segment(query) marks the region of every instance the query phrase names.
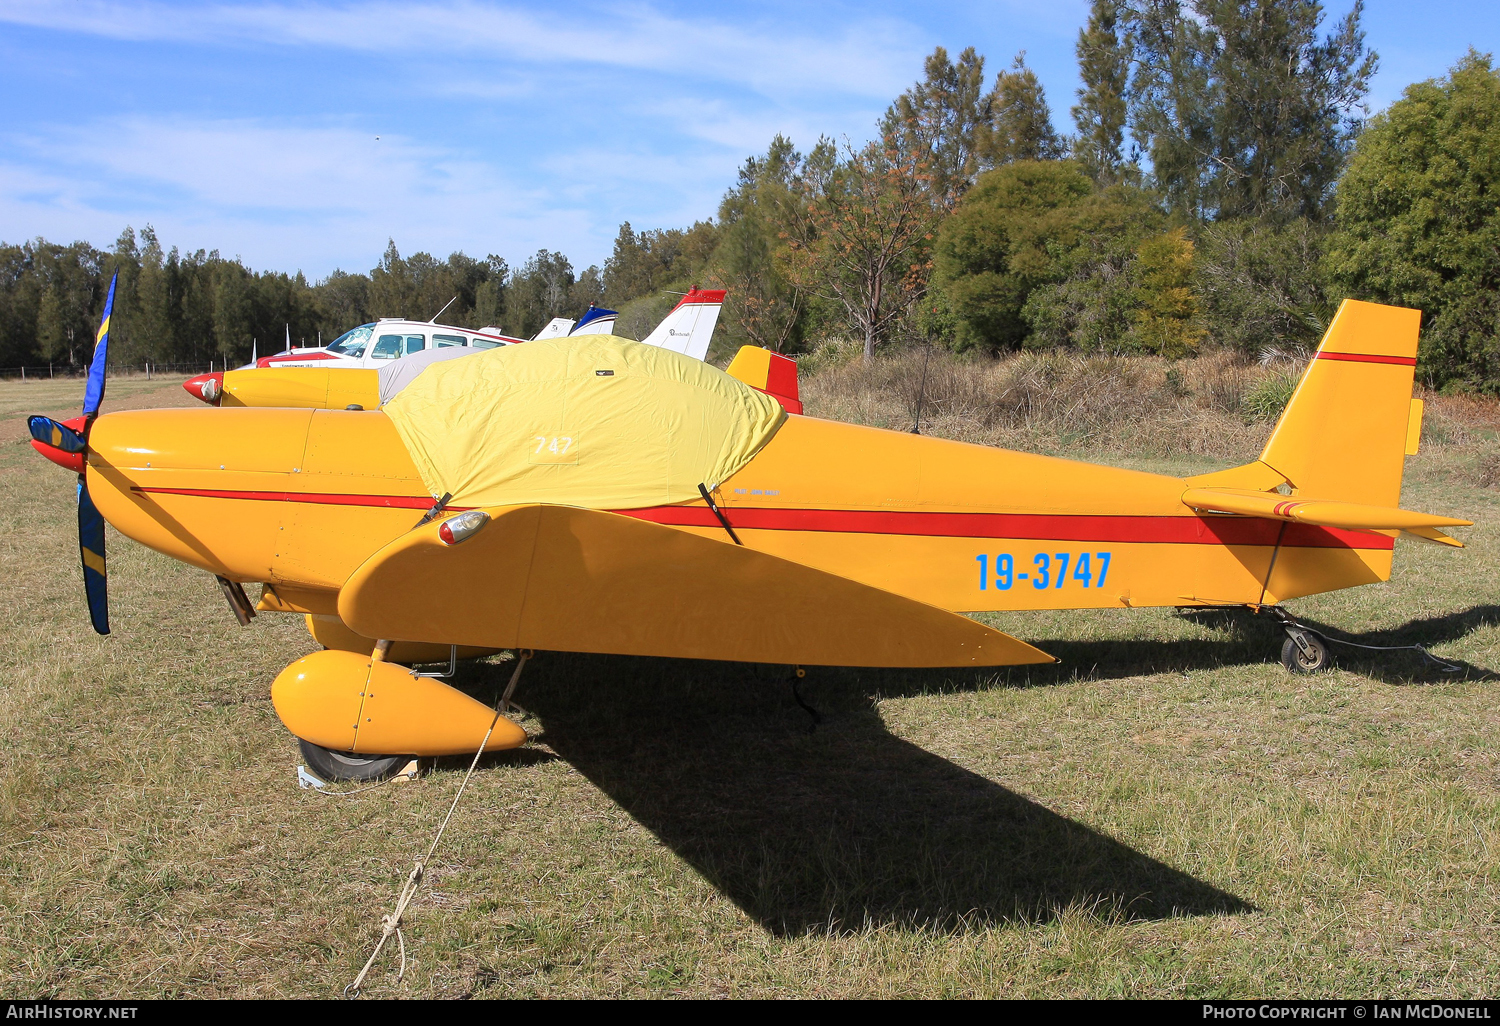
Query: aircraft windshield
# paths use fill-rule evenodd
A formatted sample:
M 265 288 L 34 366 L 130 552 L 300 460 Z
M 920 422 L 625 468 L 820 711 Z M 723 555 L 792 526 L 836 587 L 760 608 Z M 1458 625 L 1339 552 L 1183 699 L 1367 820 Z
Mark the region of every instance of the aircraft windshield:
M 362 355 L 369 342 L 374 324 L 366 324 L 355 328 L 340 336 L 325 348 L 330 352 L 351 357 L 358 357 Z

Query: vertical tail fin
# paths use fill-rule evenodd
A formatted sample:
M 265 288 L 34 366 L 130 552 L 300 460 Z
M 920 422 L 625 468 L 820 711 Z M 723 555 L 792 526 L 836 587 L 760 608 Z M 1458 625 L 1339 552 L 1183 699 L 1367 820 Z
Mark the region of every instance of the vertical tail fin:
M 594 334 L 609 335 L 613 333 L 614 326 L 618 315 L 617 311 L 606 309 L 592 305 L 567 334 L 571 337 L 576 336 Z
M 1346 300 L 1333 320 L 1259 459 L 1287 480 L 1300 493 L 1327 499 L 1379 506 L 1398 505 L 1404 462 L 1412 432 L 1420 430 L 1420 404 L 1412 399 L 1420 317 L 1417 310 Z
M 776 398 L 789 413 L 801 414 L 804 409 L 799 397 L 798 369 L 795 361 L 764 348 L 743 345 L 726 369 L 727 373 L 747 384 Z
M 559 317 L 554 317 L 531 340 L 540 340 L 567 336 L 574 326 L 575 322 L 570 319 Z
M 679 302 L 657 327 L 643 342 L 702 360 L 706 358 L 712 334 L 726 293 L 722 290 L 700 290 L 694 286 Z

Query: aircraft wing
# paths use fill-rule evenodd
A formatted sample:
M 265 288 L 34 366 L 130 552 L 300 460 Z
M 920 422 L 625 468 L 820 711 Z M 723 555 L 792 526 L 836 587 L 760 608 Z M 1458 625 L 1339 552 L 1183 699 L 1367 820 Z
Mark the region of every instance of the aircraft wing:
M 1312 498 L 1295 498 L 1273 493 L 1248 490 L 1200 487 L 1187 489 L 1182 498 L 1185 504 L 1200 511 L 1229 513 L 1352 530 L 1402 530 L 1427 539 L 1453 545 L 1462 544 L 1436 529 L 1443 527 L 1470 526 L 1470 521 L 1395 508 Z
M 1054 662 L 1053 658 L 1026 643 L 960 615 L 749 548 L 613 513 L 566 506 L 536 504 L 488 508 L 489 522 L 463 540 L 445 544 L 439 521 L 414 529 L 376 553 L 352 575 L 339 594 L 338 613 L 352 629 L 368 637 L 479 646 L 795 664 L 903 667 L 988 666 Z

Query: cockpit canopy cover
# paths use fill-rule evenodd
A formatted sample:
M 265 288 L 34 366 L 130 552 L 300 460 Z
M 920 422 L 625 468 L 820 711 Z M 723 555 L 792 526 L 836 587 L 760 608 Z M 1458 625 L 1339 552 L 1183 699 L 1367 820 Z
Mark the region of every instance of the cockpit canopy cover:
M 777 401 L 697 359 L 625 339 L 601 335 L 526 342 L 430 366 L 383 408 L 395 425 L 432 495 L 450 494 L 452 506 L 492 506 L 525 503 L 563 504 L 599 509 L 631 509 L 697 499 L 699 483 L 713 488 L 739 470 L 774 434 L 786 415 Z

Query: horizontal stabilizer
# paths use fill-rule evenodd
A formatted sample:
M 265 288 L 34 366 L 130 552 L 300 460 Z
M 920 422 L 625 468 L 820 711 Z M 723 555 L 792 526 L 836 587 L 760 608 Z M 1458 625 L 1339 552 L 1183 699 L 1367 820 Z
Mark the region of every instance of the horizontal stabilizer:
M 1190 488 L 1183 495 L 1183 503 L 1199 511 L 1228 513 L 1351 530 L 1403 530 L 1414 533 L 1440 527 L 1471 526 L 1471 521 L 1428 514 L 1396 508 L 1331 500 L 1294 498 L 1279 494 L 1236 489 Z
M 367 637 L 478 646 L 792 664 L 899 667 L 990 666 L 1053 662 L 1050 656 L 1013 637 L 946 610 L 730 542 L 607 512 L 557 505 L 491 507 L 489 520 L 455 543 L 443 542 L 446 519 L 416 528 L 376 553 L 352 575 L 339 594 L 339 615 L 350 628 Z

